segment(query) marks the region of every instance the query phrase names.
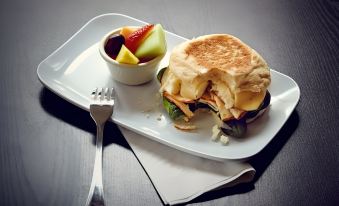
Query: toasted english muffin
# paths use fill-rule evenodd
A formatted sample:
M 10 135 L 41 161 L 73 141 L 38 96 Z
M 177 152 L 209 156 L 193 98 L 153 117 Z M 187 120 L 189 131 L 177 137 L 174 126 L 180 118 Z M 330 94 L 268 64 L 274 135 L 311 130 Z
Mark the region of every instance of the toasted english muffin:
M 197 100 L 206 92 L 206 88 L 210 85 L 211 89 L 222 101 L 225 108 L 219 108 L 223 110 L 235 109 L 238 110 L 249 111 L 257 109 L 265 96 L 266 90 L 270 83 L 270 72 L 266 62 L 259 54 L 236 37 L 225 34 L 214 34 L 199 37 L 183 43 L 175 47 L 171 54 L 169 64 L 169 70 L 162 82 L 162 89 L 171 94 L 178 94 L 185 98 Z M 235 115 L 228 114 L 226 118 L 230 118 Z
M 222 121 L 221 130 L 226 134 L 239 137 L 245 135 L 247 128 L 247 124 L 263 113 L 267 108 L 270 103 L 270 95 L 267 89 L 271 81 L 270 72 L 266 62 L 258 53 L 240 40 L 233 36 L 225 34 L 212 34 L 199 37 L 195 39 L 184 42 L 173 49 L 169 61 L 169 66 L 160 72 L 159 78 L 161 85 L 160 91 L 163 95 L 164 101 L 164 106 L 173 120 L 183 116 L 187 119 L 193 118 L 195 109 L 207 108 L 214 112 Z

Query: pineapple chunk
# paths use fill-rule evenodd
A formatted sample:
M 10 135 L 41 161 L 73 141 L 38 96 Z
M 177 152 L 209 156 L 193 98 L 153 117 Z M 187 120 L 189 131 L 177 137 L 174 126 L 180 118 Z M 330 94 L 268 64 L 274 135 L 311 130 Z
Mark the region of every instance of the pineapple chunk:
M 138 64 L 139 60 L 136 56 L 134 56 L 132 52 L 128 50 L 128 48 L 123 45 L 122 46 L 118 55 L 116 59 L 116 61 L 120 63 L 131 64 Z
M 242 91 L 244 92 L 239 92 L 235 94 L 235 107 L 242 110 L 246 111 L 250 111 L 258 109 L 265 96 L 266 92 L 267 91 L 256 92 L 246 91 Z

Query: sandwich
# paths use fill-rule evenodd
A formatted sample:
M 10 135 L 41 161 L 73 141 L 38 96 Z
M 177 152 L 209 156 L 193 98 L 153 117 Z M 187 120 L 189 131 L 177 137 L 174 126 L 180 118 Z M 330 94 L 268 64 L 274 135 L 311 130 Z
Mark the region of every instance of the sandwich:
M 227 34 L 212 34 L 199 37 L 195 39 L 184 42 L 174 48 L 170 56 L 169 66 L 159 71 L 158 76 L 160 83 L 160 89 L 163 99 L 163 104 L 169 115 L 175 121 L 182 119 L 189 121 L 193 117 L 196 110 L 201 109 L 209 109 L 217 116 L 221 123 L 220 127 L 223 132 L 228 135 L 237 137 L 241 137 L 245 135 L 247 128 L 247 124 L 254 120 L 264 112 L 270 103 L 270 94 L 267 89 L 271 81 L 269 67 L 263 58 L 254 50 L 237 38 Z

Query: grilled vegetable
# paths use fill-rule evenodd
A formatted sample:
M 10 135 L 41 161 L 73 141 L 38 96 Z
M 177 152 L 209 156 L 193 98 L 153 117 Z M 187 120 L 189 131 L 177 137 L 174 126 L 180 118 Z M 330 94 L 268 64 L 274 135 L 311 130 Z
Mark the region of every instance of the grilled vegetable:
M 161 83 L 161 80 L 164 73 L 168 67 L 163 67 L 165 68 L 160 69 L 157 75 L 157 78 L 160 83 Z
M 266 108 L 270 104 L 271 96 L 269 92 L 267 90 L 265 97 L 263 101 L 257 110 L 250 111 L 246 113 L 245 117 L 246 119 L 250 119 L 254 117 L 262 110 Z
M 263 109 L 269 106 L 271 100 L 271 96 L 268 90 L 267 89 L 265 97 L 261 105 L 260 106 L 261 109 Z
M 239 137 L 237 138 L 243 137 L 247 130 L 247 126 L 245 118 L 243 118 L 239 120 L 233 119 L 223 123 L 221 127 L 222 132 L 223 132 L 228 135 L 235 137 Z
M 213 111 L 213 112 L 217 112 L 217 109 L 212 106 L 211 105 L 207 103 L 197 102 L 195 105 L 195 110 L 200 108 L 205 109 L 209 109 Z
M 168 113 L 171 119 L 176 120 L 180 118 L 183 118 L 185 116 L 183 112 L 173 103 L 168 100 L 167 98 L 163 97 L 163 105 L 166 110 Z

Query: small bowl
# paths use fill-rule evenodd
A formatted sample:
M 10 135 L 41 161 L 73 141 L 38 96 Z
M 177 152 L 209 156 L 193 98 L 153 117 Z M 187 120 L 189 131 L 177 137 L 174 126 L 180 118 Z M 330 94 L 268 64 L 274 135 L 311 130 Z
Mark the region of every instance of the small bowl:
M 106 62 L 108 66 L 112 76 L 115 80 L 128 85 L 137 85 L 145 83 L 153 79 L 154 78 L 158 68 L 158 66 L 161 60 L 165 55 L 165 53 L 147 62 L 136 64 L 137 65 L 120 63 L 108 56 L 104 48 L 108 40 L 111 36 L 115 34 L 119 34 L 122 28 L 118 28 L 106 34 L 102 39 L 99 44 L 99 52 L 102 57 Z

